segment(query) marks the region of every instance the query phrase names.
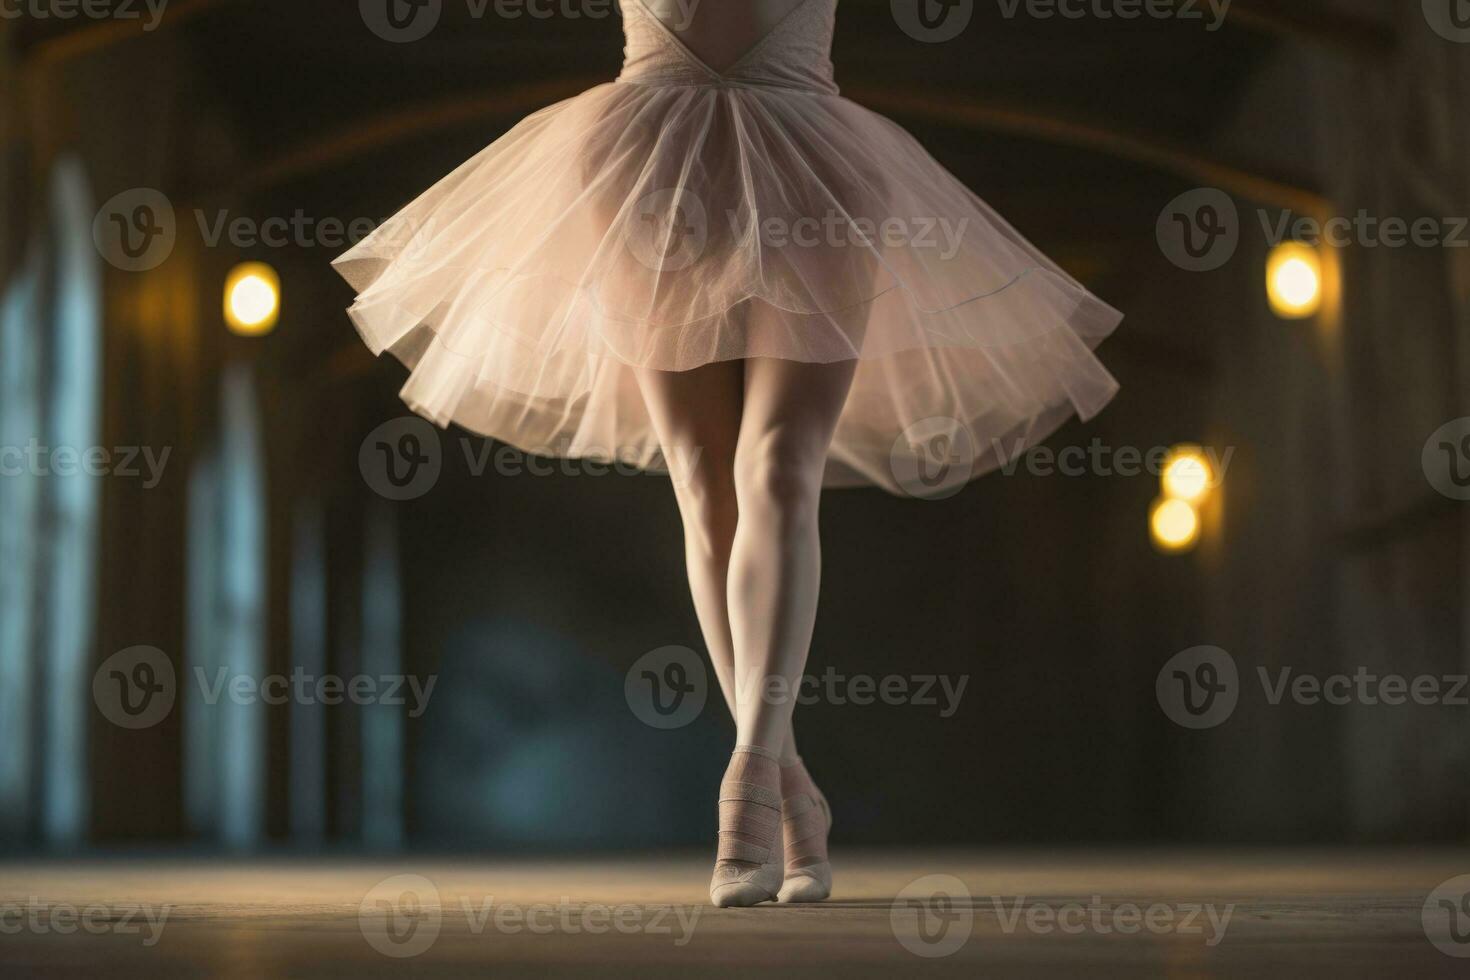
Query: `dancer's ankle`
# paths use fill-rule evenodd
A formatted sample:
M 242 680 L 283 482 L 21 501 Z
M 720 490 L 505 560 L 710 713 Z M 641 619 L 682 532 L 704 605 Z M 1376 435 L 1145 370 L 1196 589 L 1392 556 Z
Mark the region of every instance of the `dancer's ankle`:
M 786 797 L 798 793 L 802 793 L 815 788 L 813 783 L 800 756 L 794 756 L 789 760 L 781 760 L 779 764 L 782 795 Z
M 749 743 L 738 743 L 733 750 L 733 754 L 740 754 L 745 753 L 769 759 L 781 764 L 779 752 L 771 748 L 753 742 Z
M 783 853 L 782 800 L 780 790 L 780 770 L 775 753 L 762 746 L 742 744 L 736 746 L 720 788 L 719 805 L 719 844 L 710 893 L 715 906 L 747 906 L 776 898 L 783 881 Z
M 788 757 L 783 748 L 784 739 L 773 742 L 752 736 L 747 737 L 737 729 L 736 745 L 734 749 L 734 753 L 748 753 L 772 760 L 780 765 L 785 765 Z

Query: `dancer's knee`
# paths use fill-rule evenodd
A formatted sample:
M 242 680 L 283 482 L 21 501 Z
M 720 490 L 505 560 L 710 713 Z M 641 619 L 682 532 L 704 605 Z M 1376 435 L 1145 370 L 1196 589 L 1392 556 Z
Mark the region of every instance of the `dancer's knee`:
M 803 517 L 815 512 L 820 493 L 824 460 L 823 447 L 813 446 L 810 440 L 778 430 L 748 442 L 743 441 L 736 454 L 735 479 L 737 497 L 742 511 L 766 512 L 788 517 Z
M 687 543 L 707 558 L 727 555 L 734 535 L 738 518 L 738 508 L 734 479 L 730 466 L 711 462 L 686 467 L 683 473 L 675 475 L 677 496 L 684 523 Z

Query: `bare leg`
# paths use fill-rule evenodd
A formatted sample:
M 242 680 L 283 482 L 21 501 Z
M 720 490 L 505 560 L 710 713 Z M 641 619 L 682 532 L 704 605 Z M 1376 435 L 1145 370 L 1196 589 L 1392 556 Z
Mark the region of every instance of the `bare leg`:
M 733 471 L 740 515 L 730 561 L 728 597 L 737 690 L 737 744 L 757 747 L 777 756 L 786 754 L 795 694 L 806 663 L 815 620 L 820 578 L 818 507 L 827 454 L 856 369 L 856 363 L 815 364 L 765 358 L 745 361 L 744 403 Z
M 738 514 L 733 471 L 743 398 L 743 364 L 739 361 L 716 362 L 687 372 L 640 370 L 637 378 L 667 462 L 684 528 L 687 573 L 695 609 L 718 682 L 734 717 L 734 659 L 726 601 L 726 578 Z
M 830 871 L 825 862 L 826 813 L 787 811 L 820 797 L 799 763 L 791 726 L 793 694 L 804 668 L 815 615 L 819 569 L 816 514 L 825 457 L 856 365 L 809 365 L 764 359 L 715 365 L 684 373 L 639 372 L 645 400 L 671 469 L 684 524 L 691 589 L 715 670 L 737 723 L 737 747 L 720 790 L 720 850 L 710 891 L 715 905 L 747 905 L 779 897 L 786 901 L 818 900 L 830 892 Z M 786 696 L 766 698 L 767 677 L 780 677 Z M 783 883 L 783 863 L 796 872 Z
M 830 895 L 831 875 L 825 852 L 830 813 L 796 755 L 790 727 L 797 688 L 805 667 L 815 619 L 820 575 L 818 508 L 827 453 L 855 371 L 855 362 L 821 365 L 770 359 L 745 361 L 744 400 L 734 468 L 738 521 L 728 572 L 728 608 L 735 665 L 737 744 L 720 793 L 720 845 L 710 891 L 715 906 L 747 906 L 766 901 L 818 901 Z
M 675 471 L 671 475 L 684 527 L 686 562 L 692 599 L 714 670 L 733 720 L 737 715 L 734 672 L 735 659 L 727 603 L 727 577 L 738 517 L 734 477 L 735 456 L 744 399 L 744 362 L 732 361 L 710 364 L 688 372 L 638 371 L 639 384 L 665 456 Z M 776 749 L 783 763 L 796 759 L 795 737 L 788 724 L 782 745 Z

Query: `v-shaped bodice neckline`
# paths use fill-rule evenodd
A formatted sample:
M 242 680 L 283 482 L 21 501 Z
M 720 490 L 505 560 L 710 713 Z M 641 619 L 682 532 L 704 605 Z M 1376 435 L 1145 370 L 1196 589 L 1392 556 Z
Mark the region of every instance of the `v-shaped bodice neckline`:
M 627 37 L 624 70 L 619 80 L 644 84 L 731 87 L 771 87 L 836 94 L 830 58 L 832 12 L 837 0 L 798 0 L 727 66 L 717 69 L 648 6 L 647 0 L 624 0 L 624 27 Z M 827 8 L 826 20 L 812 13 L 818 6 Z
M 736 72 L 761 49 L 800 11 L 815 0 L 799 0 L 749 46 L 727 67 L 716 69 L 697 53 L 661 18 L 648 7 L 646 0 L 632 0 L 664 36 L 695 64 L 717 79 L 724 79 Z

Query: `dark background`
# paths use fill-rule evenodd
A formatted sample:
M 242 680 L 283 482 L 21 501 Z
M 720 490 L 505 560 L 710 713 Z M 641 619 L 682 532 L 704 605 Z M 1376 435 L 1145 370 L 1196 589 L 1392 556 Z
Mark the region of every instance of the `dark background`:
M 476 19 L 450 0 L 438 30 L 417 44 L 388 44 L 366 28 L 354 2 L 174 0 L 154 32 L 123 21 L 0 19 L 0 292 L 8 313 L 0 421 L 6 446 L 86 431 L 95 445 L 170 448 L 163 482 L 1 478 L 0 841 L 19 849 L 195 844 L 517 849 L 708 844 L 730 727 L 717 694 L 691 726 L 662 732 L 641 724 L 623 699 L 626 669 L 650 649 L 702 645 L 683 580 L 681 530 L 663 477 L 474 473 L 465 460 L 482 442 L 455 429 L 441 435 L 444 474 L 425 496 L 397 503 L 376 495 L 358 466 L 363 440 L 402 409 L 402 366 L 369 356 L 343 313 L 352 293 L 327 265 L 342 247 L 209 245 L 190 214 L 380 221 L 532 110 L 616 75 L 621 43 L 617 16 Z M 1288 323 L 1268 309 L 1258 214 L 1470 215 L 1470 50 L 1431 31 L 1419 3 L 1236 3 L 1218 32 L 1197 21 L 1006 18 L 986 2 L 956 40 L 924 45 L 900 31 L 885 1 L 842 0 L 834 56 L 845 95 L 895 118 L 1032 240 L 1128 317 L 1100 352 L 1123 392 L 1095 423 L 1066 427 L 1049 445 L 1149 448 L 1191 442 L 1234 453 L 1195 552 L 1165 556 L 1148 539 L 1154 476 L 992 474 L 944 501 L 903 500 L 872 490 L 830 492 L 823 504 L 825 579 L 811 672 L 969 678 L 960 707 L 816 703 L 797 714 L 802 751 L 835 808 L 839 843 L 885 845 L 1060 841 L 1451 841 L 1470 832 L 1470 707 L 1267 704 L 1255 685 L 1222 727 L 1186 732 L 1160 711 L 1153 682 L 1169 656 L 1202 643 L 1228 649 L 1243 672 L 1454 674 L 1469 670 L 1470 509 L 1434 491 L 1420 463 L 1429 434 L 1470 410 L 1470 249 L 1348 247 L 1326 257 L 1332 290 L 1319 317 Z M 180 672 L 222 663 L 262 675 L 305 663 L 342 676 L 391 670 L 439 678 L 429 710 L 417 720 L 373 707 L 207 709 L 184 698 L 160 725 L 137 732 L 112 726 L 90 699 L 92 672 L 112 653 L 138 644 L 162 649 Z M 147 273 L 108 266 L 91 244 L 92 217 L 114 195 L 140 186 L 163 191 L 180 217 L 174 254 Z M 1170 263 L 1155 233 L 1160 211 L 1197 186 L 1226 190 L 1244 216 L 1238 252 L 1220 270 L 1192 274 Z M 232 337 L 219 313 L 225 272 L 242 260 L 268 261 L 282 277 L 283 320 L 266 338 Z

